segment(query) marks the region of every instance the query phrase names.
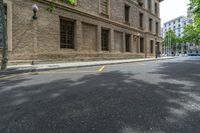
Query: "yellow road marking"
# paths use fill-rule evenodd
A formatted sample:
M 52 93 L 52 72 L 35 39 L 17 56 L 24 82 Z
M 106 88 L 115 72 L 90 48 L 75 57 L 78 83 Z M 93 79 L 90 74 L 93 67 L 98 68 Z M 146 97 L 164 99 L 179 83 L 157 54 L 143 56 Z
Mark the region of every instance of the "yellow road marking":
M 58 70 L 59 71 L 49 70 L 51 71 L 39 72 L 31 72 L 20 74 L 16 74 L 10 75 L 3 77 L 0 76 L 0 80 L 11 79 L 11 78 L 15 78 L 19 76 L 33 75 L 42 74 L 63 74 L 78 73 L 96 73 L 97 71 L 93 70 L 95 71 L 83 71 L 85 70 L 81 71 L 75 71 L 77 70 L 68 71 L 63 71 L 65 72 Z M 102 72 L 104 70 L 105 66 L 102 66 L 102 67 L 98 69 L 98 73 L 99 72 Z
M 105 66 L 102 66 L 98 71 L 98 72 L 102 72 L 104 70 Z
M 3 77 L 0 77 L 0 80 L 4 80 L 18 77 L 19 76 L 33 75 L 42 74 L 63 74 L 78 73 L 96 73 L 96 71 L 75 71 L 61 72 L 52 72 L 48 71 L 50 72 L 32 72 L 20 74 L 11 75 Z
M 4 77 L 0 77 L 0 80 L 4 80 L 17 77 L 18 76 L 23 76 L 31 74 L 30 72 L 28 73 L 18 74 L 6 76 Z
M 62 74 L 75 73 L 95 73 L 95 71 L 69 71 L 67 72 L 36 72 L 39 74 Z
M 0 80 L 4 80 L 16 77 L 16 75 L 11 75 L 13 76 L 1 77 Z

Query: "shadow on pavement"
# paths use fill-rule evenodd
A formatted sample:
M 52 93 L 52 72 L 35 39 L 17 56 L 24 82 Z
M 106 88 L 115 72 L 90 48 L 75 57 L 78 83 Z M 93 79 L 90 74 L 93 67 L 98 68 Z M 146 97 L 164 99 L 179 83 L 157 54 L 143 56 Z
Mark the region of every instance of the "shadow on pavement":
M 75 81 L 69 78 L 68 79 L 64 78 L 59 80 L 41 84 L 33 84 L 29 86 L 18 85 L 22 82 L 30 82 L 31 79 L 9 80 L 2 81 L 0 84 L 0 132 L 3 133 L 13 132 L 20 133 L 102 133 L 154 133 L 196 133 L 200 132 L 199 122 L 200 124 L 200 105 L 197 103 L 200 102 L 200 92 L 199 83 L 195 82 L 197 88 L 191 89 L 184 88 L 184 85 L 180 84 L 173 84 L 165 82 L 157 84 L 151 84 L 140 80 L 134 79 L 134 74 L 127 73 L 123 73 L 119 71 L 113 71 L 104 73 L 84 76 Z M 168 75 L 165 78 L 183 79 L 192 80 L 196 78 L 193 73 L 184 77 L 184 73 L 180 71 L 180 75 L 174 75 L 173 71 L 179 71 L 172 68 L 176 65 L 181 65 L 181 63 L 176 64 L 166 64 L 155 73 Z M 187 64 L 184 68 L 187 69 Z

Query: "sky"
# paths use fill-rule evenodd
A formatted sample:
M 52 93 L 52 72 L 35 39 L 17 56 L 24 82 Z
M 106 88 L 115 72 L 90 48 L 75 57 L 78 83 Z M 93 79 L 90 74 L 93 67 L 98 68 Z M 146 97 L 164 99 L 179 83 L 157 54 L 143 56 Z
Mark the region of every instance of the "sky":
M 160 6 L 161 22 L 163 27 L 163 23 L 170 20 L 180 16 L 183 15 L 185 15 L 186 17 L 187 13 L 187 5 L 189 2 L 189 0 L 164 0 L 163 3 L 162 1 Z

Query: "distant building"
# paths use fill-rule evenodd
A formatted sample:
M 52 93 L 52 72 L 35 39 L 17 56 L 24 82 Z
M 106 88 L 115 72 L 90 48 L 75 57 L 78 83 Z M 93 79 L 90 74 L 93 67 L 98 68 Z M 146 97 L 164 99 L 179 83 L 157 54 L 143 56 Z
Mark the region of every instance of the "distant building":
M 182 34 L 184 29 L 184 26 L 188 24 L 188 22 L 187 17 L 183 16 L 180 16 L 176 18 L 164 23 L 163 26 L 163 30 L 162 28 L 163 32 L 162 30 L 163 36 L 164 37 L 166 32 L 171 29 L 172 30 L 175 32 L 176 36 L 180 37 L 184 35 Z
M 188 23 L 192 24 L 193 22 L 193 16 L 192 11 L 188 9 L 187 12 L 187 23 Z
M 180 16 L 164 23 L 163 25 L 162 32 L 162 36 L 164 37 L 166 32 L 171 29 L 172 30 L 175 32 L 176 36 L 181 37 L 183 36 L 184 26 L 188 24 L 192 24 L 193 22 L 192 12 L 189 10 L 187 12 L 187 17 L 185 16 Z
M 163 39 L 164 38 L 167 31 L 172 30 L 174 31 L 177 37 L 182 37 L 183 35 L 184 27 L 188 24 L 193 24 L 193 18 L 192 13 L 189 9 L 187 12 L 187 16 L 180 16 L 164 23 L 162 29 L 161 33 L 162 32 Z M 184 43 L 186 44 L 181 44 L 181 52 L 184 53 L 187 51 L 189 51 L 195 47 L 195 44 L 189 43 Z

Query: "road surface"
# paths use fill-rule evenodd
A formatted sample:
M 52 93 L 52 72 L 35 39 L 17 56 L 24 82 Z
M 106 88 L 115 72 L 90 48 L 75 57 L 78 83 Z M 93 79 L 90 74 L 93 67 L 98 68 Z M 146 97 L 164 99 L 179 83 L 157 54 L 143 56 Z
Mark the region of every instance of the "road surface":
M 78 68 L 62 70 L 58 70 L 43 72 L 8 76 L 0 79 L 0 133 L 200 133 L 200 57 L 182 57 L 168 60 L 144 62 L 102 66 L 96 67 Z

